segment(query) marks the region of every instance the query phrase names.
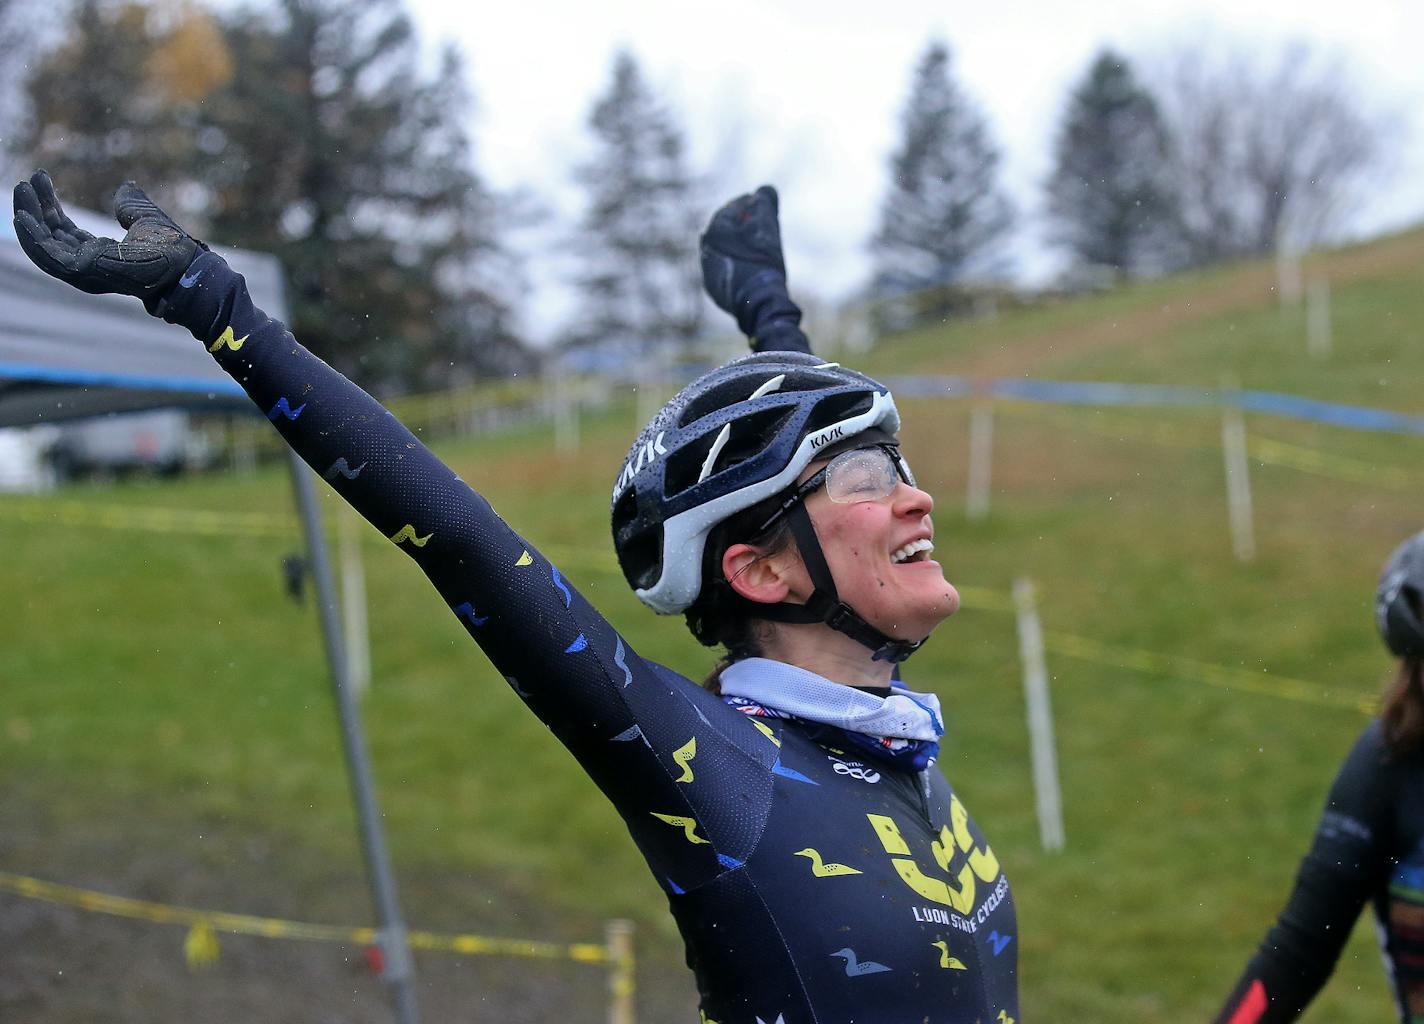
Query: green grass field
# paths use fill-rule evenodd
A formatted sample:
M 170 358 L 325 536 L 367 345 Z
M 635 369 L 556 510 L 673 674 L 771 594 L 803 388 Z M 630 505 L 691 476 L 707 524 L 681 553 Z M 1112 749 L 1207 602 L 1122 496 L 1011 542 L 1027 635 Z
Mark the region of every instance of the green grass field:
M 965 607 L 907 667 L 908 679 L 939 692 L 949 715 L 943 767 L 990 838 L 1013 883 L 1021 928 L 1022 1008 L 1027 1021 L 1174 1022 L 1210 1017 L 1283 900 L 1335 769 L 1367 717 L 1350 703 L 1377 694 L 1391 669 L 1369 615 L 1376 572 L 1393 544 L 1424 525 L 1417 491 L 1424 438 L 1362 433 L 1250 415 L 1258 559 L 1244 566 L 1231 558 L 1218 420 L 1210 410 L 1100 410 L 1001 402 L 996 409 L 993 514 L 980 524 L 963 516 L 969 404 L 961 401 L 904 401 L 906 452 L 937 504 L 937 556 L 966 594 Z M 351 921 L 366 916 L 362 892 L 325 893 L 322 880 L 360 868 L 314 611 L 282 596 L 278 563 L 299 535 L 215 535 L 103 525 L 103 510 L 171 509 L 292 514 L 284 468 L 249 475 L 69 488 L 48 497 L 0 497 L 0 794 L 44 817 L 30 842 L 0 839 L 0 869 L 75 882 L 104 880 L 99 866 L 86 864 L 87 879 L 54 877 L 98 828 L 134 857 L 179 832 L 232 911 Z M 656 1007 L 691 1005 L 664 902 L 611 809 L 491 669 L 415 568 L 364 525 L 375 682 L 363 708 L 393 856 L 416 926 L 525 935 L 537 924 L 592 938 L 603 917 L 634 917 Z M 1424 233 L 1312 258 L 1332 280 L 1335 352 L 1320 362 L 1306 358 L 1303 315 L 1276 308 L 1269 267 L 1227 268 L 886 341 L 862 362 L 874 373 L 954 372 L 1217 386 L 1227 371 L 1243 385 L 1424 414 Z M 616 570 L 607 533 L 607 488 L 636 427 L 630 403 L 585 421 L 580 451 L 556 455 L 549 431 L 537 427 L 436 448 L 602 609 L 642 653 L 697 677 L 712 660 L 674 620 L 659 620 L 638 605 Z M 1022 574 L 1037 583 L 1050 660 L 1068 848 L 1050 855 L 1038 846 L 1010 586 Z M 1374 1022 L 1392 1013 L 1371 930 L 1362 924 L 1308 1021 Z M 286 852 L 271 890 L 221 886 L 225 873 L 243 874 L 244 846 L 232 836 L 256 836 Z M 1121 652 L 1149 652 L 1179 663 L 1145 670 Z M 193 837 L 210 829 L 229 837 L 205 859 Z M 480 880 L 455 895 L 439 886 L 449 877 Z M 146 898 L 178 899 L 155 884 Z

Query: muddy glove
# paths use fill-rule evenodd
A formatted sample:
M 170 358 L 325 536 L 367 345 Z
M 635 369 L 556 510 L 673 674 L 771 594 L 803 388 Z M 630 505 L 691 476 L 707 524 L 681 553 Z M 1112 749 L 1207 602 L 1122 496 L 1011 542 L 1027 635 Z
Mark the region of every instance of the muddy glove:
M 157 315 L 162 312 L 163 301 L 199 253 L 209 248 L 179 227 L 132 182 L 124 182 L 114 195 L 114 214 L 127 233 L 122 240 L 93 235 L 77 227 L 63 211 L 48 173 L 38 169 L 29 180 L 18 183 L 14 191 L 14 227 L 21 246 L 32 261 L 44 272 L 90 294 L 118 293 L 140 297 L 150 313 Z
M 750 337 L 753 351 L 810 351 L 809 343 L 799 326 L 802 311 L 789 297 L 778 219 L 778 197 L 774 188 L 766 184 L 753 193 L 735 198 L 716 212 L 701 238 L 700 252 L 704 286 L 716 305 L 736 317 L 739 328 Z

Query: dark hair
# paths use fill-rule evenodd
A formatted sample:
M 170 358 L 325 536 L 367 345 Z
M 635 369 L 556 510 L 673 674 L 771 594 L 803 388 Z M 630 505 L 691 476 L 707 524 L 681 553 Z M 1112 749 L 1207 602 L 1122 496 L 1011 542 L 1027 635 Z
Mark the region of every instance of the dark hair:
M 756 604 L 738 595 L 724 575 L 721 562 L 726 551 L 733 543 L 747 543 L 761 550 L 760 558 L 779 554 L 792 544 L 792 536 L 787 520 L 783 517 L 760 535 L 750 534 L 779 507 L 783 495 L 779 494 L 722 522 L 711 531 L 704 551 L 703 588 L 697 599 L 684 612 L 688 628 L 700 643 L 709 647 L 722 645 L 726 652 L 701 684 L 714 693 L 720 693 L 720 677 L 723 670 L 735 661 L 761 655 L 766 620 L 756 615 Z
M 1381 716 L 1384 740 L 1393 755 L 1402 756 L 1424 745 L 1424 662 L 1416 658 L 1405 658 L 1400 661 L 1398 673 L 1384 697 Z

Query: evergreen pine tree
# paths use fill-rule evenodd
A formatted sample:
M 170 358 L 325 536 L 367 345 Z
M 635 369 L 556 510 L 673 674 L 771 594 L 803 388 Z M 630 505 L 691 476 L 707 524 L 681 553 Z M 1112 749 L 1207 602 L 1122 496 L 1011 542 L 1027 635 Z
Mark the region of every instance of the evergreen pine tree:
M 148 4 L 126 0 L 78 0 L 61 43 L 34 67 L 25 85 L 33 118 L 20 146 L 35 165 L 51 171 L 69 203 L 107 212 L 116 186 L 125 179 L 140 180 L 158 193 L 180 182 L 190 161 L 199 105 L 231 73 L 231 64 L 219 33 L 208 13 L 196 8 L 176 8 L 164 14 Z M 192 212 L 169 196 L 169 209 L 179 218 Z
M 208 131 L 218 151 L 199 165 L 213 205 L 212 230 L 215 237 L 278 254 L 287 272 L 294 329 L 303 342 L 334 365 L 381 391 L 427 388 L 529 365 L 511 329 L 508 300 L 520 281 L 517 269 L 498 241 L 493 198 L 474 167 L 464 121 L 471 107 L 459 61 L 448 51 L 435 75 L 425 74 L 413 27 L 399 0 L 282 0 L 277 17 L 254 9 L 235 15 L 225 28 L 237 72 L 206 106 Z
M 34 123 L 25 86 L 28 69 L 57 18 L 54 9 L 40 0 L 0 0 L 0 174 L 6 175 L 5 181 L 28 175 L 32 169 L 22 150 L 23 130 Z
M 160 10 L 126 0 L 81 0 L 64 44 L 37 68 L 29 84 L 39 128 L 28 148 L 53 173 L 67 199 L 105 211 L 120 180 L 137 179 L 189 229 L 219 241 L 276 254 L 286 271 L 290 326 L 309 348 L 378 392 L 430 388 L 528 367 L 534 361 L 512 330 L 508 301 L 522 281 L 517 265 L 499 243 L 493 197 L 475 170 L 464 122 L 471 106 L 459 60 L 448 51 L 435 73 L 427 73 L 403 0 L 282 0 L 277 8 L 235 10 L 221 21 L 196 6 Z
M 1071 94 L 1055 139 L 1055 167 L 1046 185 L 1048 214 L 1054 239 L 1067 248 L 1078 266 L 1106 268 L 1117 274 L 1141 274 L 1168 269 L 1180 257 L 1173 249 L 1178 213 L 1166 172 L 1170 156 L 1169 139 L 1154 98 L 1137 80 L 1125 58 L 1104 49 Z
M 592 107 L 588 121 L 596 141 L 596 152 L 576 173 L 588 196 L 577 245 L 583 267 L 575 282 L 581 296 L 576 319 L 565 334 L 569 344 L 686 342 L 699 334 L 705 313 L 696 243 L 701 216 L 692 178 L 686 166 L 684 137 L 670 113 L 656 100 L 632 55 L 625 51 L 615 57 L 611 82 Z
M 966 286 L 977 276 L 992 272 L 1001 267 L 1001 245 L 1013 223 L 1013 209 L 998 183 L 999 154 L 981 114 L 950 78 L 950 51 L 937 41 L 929 46 L 915 70 L 910 96 L 902 115 L 902 140 L 891 161 L 892 180 L 881 209 L 880 226 L 871 244 L 875 262 L 874 292 L 889 297 L 919 292 L 913 304 L 918 315 L 945 314 L 963 309 L 969 298 Z

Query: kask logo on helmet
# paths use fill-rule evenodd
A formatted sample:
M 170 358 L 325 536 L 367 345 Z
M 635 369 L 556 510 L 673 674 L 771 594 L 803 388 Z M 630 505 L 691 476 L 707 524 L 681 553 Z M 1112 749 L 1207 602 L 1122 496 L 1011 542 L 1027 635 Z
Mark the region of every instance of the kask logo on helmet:
M 630 457 L 626 463 L 615 486 L 613 498 L 615 503 L 645 465 L 651 465 L 658 456 L 666 454 L 666 448 L 661 444 L 666 432 L 660 431 L 655 438 L 644 445 L 638 452 L 636 458 Z
M 809 437 L 811 451 L 815 451 L 834 441 L 841 439 L 844 435 L 844 428 L 841 426 L 836 426 L 817 435 L 813 435 Z

